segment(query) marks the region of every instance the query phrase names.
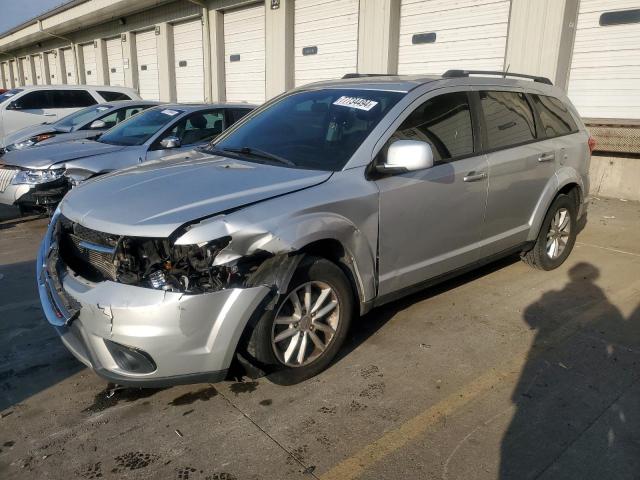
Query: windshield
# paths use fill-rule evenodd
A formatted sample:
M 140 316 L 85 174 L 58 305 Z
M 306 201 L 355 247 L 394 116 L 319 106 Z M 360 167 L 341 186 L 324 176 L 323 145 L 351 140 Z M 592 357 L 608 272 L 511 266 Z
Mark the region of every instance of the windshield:
M 66 131 L 70 131 L 79 126 L 83 125 L 88 122 L 93 120 L 101 114 L 106 112 L 112 108 L 112 105 L 104 104 L 87 107 L 71 114 L 63 118 L 55 123 L 55 127 Z
M 99 140 L 100 142 L 115 145 L 131 146 L 136 145 L 142 145 L 166 125 L 183 113 L 183 111 L 174 109 L 163 108 L 161 109 L 150 109 L 136 115 L 127 120 L 120 123 L 103 134 Z
M 221 150 L 234 151 L 247 160 L 264 161 L 268 159 L 266 154 L 283 159 L 297 167 L 320 170 L 333 171 L 341 170 L 359 146 L 383 117 L 405 94 L 397 92 L 351 89 L 327 89 L 300 92 L 285 97 L 244 124 L 217 143 L 208 147 L 209 151 Z
M 0 103 L 2 103 L 8 100 L 15 95 L 24 90 L 20 89 L 12 89 L 7 91 L 2 94 L 0 94 Z

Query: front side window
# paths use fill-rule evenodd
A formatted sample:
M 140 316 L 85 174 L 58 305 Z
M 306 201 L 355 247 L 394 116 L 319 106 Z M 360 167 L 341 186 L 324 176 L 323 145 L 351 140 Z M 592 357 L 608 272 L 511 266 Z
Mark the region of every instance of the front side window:
M 131 118 L 127 121 L 122 122 L 103 134 L 98 141 L 109 144 L 130 146 L 143 144 L 163 128 L 176 119 L 184 111 L 180 110 L 167 108 L 153 108 L 145 111 Z
M 79 108 L 97 104 L 97 102 L 86 90 L 51 90 L 47 92 L 51 99 L 51 108 Z
M 69 131 L 73 130 L 74 128 L 78 126 L 94 120 L 103 112 L 109 111 L 113 106 L 103 104 L 102 105 L 87 107 L 64 117 L 55 124 L 56 127 L 62 130 Z
M 109 91 L 98 91 L 98 94 L 103 97 L 106 101 L 132 100 L 131 99 L 127 94 L 121 92 Z
M 15 101 L 12 106 L 16 109 L 23 110 L 37 110 L 51 108 L 51 99 L 49 95 L 49 91 L 41 90 L 29 92 L 16 100 Z
M 577 131 L 577 126 L 571 114 L 562 101 L 556 98 L 542 95 L 532 95 L 534 104 L 539 113 L 541 122 L 547 137 L 554 137 L 568 134 Z
M 518 145 L 536 139 L 536 134 L 533 112 L 524 94 L 519 92 L 497 91 L 480 91 L 480 98 L 488 137 L 489 149 L 495 149 Z
M 286 96 L 241 125 L 210 148 L 220 150 L 237 150 L 261 152 L 283 159 L 297 167 L 329 171 L 341 170 L 357 149 L 386 114 L 406 93 L 399 92 L 353 89 L 324 89 L 298 92 Z M 246 159 L 252 161 L 264 161 L 264 157 L 247 155 Z
M 435 162 L 442 162 L 473 153 L 473 133 L 470 108 L 467 94 L 463 92 L 456 92 L 438 96 L 430 99 L 422 104 L 407 117 L 390 139 L 391 143 L 395 140 L 419 140 L 429 143 L 433 152 Z
M 181 145 L 191 145 L 210 141 L 224 130 L 224 114 L 223 110 L 211 110 L 213 111 L 197 112 L 187 116 L 170 129 L 157 140 L 154 145 L 155 148 L 161 148 L 159 142 L 163 139 L 169 137 L 176 137 L 180 139 Z

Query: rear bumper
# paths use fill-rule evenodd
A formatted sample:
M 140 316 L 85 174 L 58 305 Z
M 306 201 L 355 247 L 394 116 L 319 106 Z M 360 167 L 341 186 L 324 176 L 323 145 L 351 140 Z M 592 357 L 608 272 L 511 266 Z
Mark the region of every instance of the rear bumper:
M 41 245 L 37 263 L 39 295 L 46 318 L 55 328 L 64 344 L 75 357 L 108 381 L 123 385 L 143 387 L 159 387 L 179 384 L 218 381 L 224 378 L 233 358 L 240 337 L 251 316 L 271 289 L 264 286 L 242 289 L 238 288 L 198 295 L 191 295 L 126 285 L 108 281 L 93 284 L 75 276 L 62 265 L 54 265 L 51 252 L 50 231 Z M 141 372 L 132 370 L 113 353 L 113 344 L 119 347 L 140 352 L 152 359 L 153 371 Z

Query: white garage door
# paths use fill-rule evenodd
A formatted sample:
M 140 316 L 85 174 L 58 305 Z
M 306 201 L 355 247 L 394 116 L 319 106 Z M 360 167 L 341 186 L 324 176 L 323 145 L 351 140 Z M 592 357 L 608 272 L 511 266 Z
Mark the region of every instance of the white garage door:
M 264 4 L 252 6 L 228 11 L 224 13 L 225 76 L 227 101 L 245 101 L 258 104 L 265 102 L 265 9 Z
M 27 85 L 33 85 L 34 83 L 31 73 L 30 65 L 28 59 L 29 58 L 23 57 L 19 59 L 20 61 L 24 79 L 24 84 Z
M 37 85 L 42 85 L 46 84 L 45 78 L 43 77 L 42 62 L 42 58 L 40 54 L 32 56 L 34 64 L 35 76 L 36 74 L 35 83 Z
M 177 102 L 200 102 L 204 101 L 204 73 L 202 23 L 201 18 L 174 25 L 174 50 Z
M 98 85 L 97 77 L 96 49 L 93 42 L 81 46 L 83 58 L 84 66 L 85 83 L 88 85 Z
M 70 48 L 61 50 L 62 55 L 65 67 L 65 74 L 66 84 L 73 85 L 77 84 L 75 69 L 75 62 L 73 50 Z
M 58 84 L 62 83 L 57 77 L 57 58 L 55 52 L 46 52 L 45 56 L 48 66 L 49 72 L 50 84 Z
M 581 115 L 588 118 L 615 118 L 640 119 L 640 25 L 637 11 L 634 19 L 631 12 L 617 13 L 621 10 L 640 9 L 640 0 L 581 0 L 580 5 L 569 82 L 568 94 Z
M 159 76 L 157 54 L 157 37 L 154 30 L 136 33 L 136 48 L 138 75 L 139 93 L 142 98 L 146 100 L 159 100 Z
M 295 49 L 295 86 L 317 81 L 329 79 L 341 78 L 345 73 L 357 73 L 358 30 L 359 0 L 333 0 L 329 1 L 307 0 L 295 0 L 295 11 L 294 41 Z
M 105 41 L 106 45 L 109 81 L 109 85 L 114 86 L 125 86 L 124 77 L 122 47 L 122 42 L 120 37 L 109 39 Z
M 22 86 L 22 82 L 20 80 L 18 71 L 16 63 L 13 59 L 10 62 L 10 69 L 13 79 L 15 87 Z
M 450 0 L 401 0 L 398 74 L 440 74 L 451 68 L 494 70 L 502 70 L 504 66 L 510 5 L 510 0 L 461 0 L 454 2 Z

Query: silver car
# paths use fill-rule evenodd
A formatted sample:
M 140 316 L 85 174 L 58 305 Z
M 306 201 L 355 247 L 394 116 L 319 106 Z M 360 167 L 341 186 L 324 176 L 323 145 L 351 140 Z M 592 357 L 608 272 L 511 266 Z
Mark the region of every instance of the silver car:
M 85 180 L 105 173 L 192 149 L 206 144 L 231 124 L 255 107 L 247 104 L 168 104 L 150 108 L 115 126 L 95 140 L 81 140 L 4 153 L 0 162 L 0 203 L 19 206 L 22 211 L 39 210 L 53 210 L 57 204 L 70 188 Z
M 501 256 L 519 252 L 530 265 L 545 270 L 556 268 L 568 257 L 587 214 L 591 137 L 565 94 L 544 78 L 522 79 L 478 77 L 467 71 L 450 71 L 440 77 L 366 76 L 313 84 L 283 94 L 248 115 L 204 149 L 87 181 L 65 197 L 52 219 L 38 256 L 37 269 L 40 297 L 46 316 L 72 354 L 104 378 L 121 385 L 152 386 L 222 380 L 235 358 L 253 375 L 265 373 L 275 382 L 289 384 L 311 377 L 328 366 L 347 336 L 353 318 L 377 306 Z
M 0 153 L 17 150 L 22 150 L 36 146 L 42 146 L 74 140 L 94 139 L 117 124 L 146 109 L 159 104 L 160 102 L 136 100 L 126 100 L 90 106 L 73 113 L 55 122 L 29 126 L 8 135 L 5 140 L 6 145 L 5 149 L 0 149 Z

